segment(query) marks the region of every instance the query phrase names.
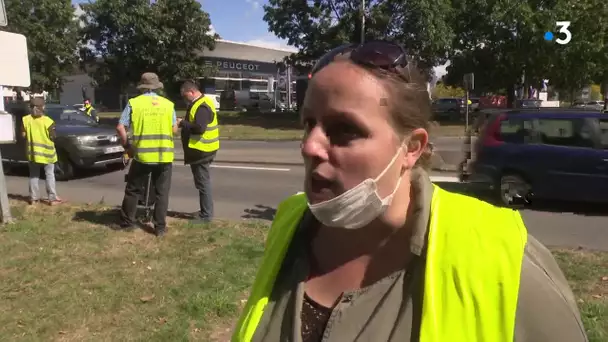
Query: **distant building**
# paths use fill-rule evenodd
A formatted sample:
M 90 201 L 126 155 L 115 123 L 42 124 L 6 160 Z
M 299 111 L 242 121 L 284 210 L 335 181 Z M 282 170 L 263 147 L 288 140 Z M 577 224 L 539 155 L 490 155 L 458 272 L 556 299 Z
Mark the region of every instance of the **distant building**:
M 217 72 L 209 77 L 198 77 L 199 83 L 206 93 L 219 94 L 226 89 L 243 90 L 266 93 L 271 92 L 280 84 L 284 84 L 287 77 L 277 64 L 295 51 L 284 49 L 266 47 L 218 39 L 214 51 L 204 51 L 204 58 L 207 65 L 217 68 Z M 94 86 L 94 80 L 85 73 L 80 71 L 65 78 L 65 82 L 60 97 L 60 103 L 65 104 L 83 103 L 83 91 L 100 109 L 117 110 L 123 107 L 127 99 L 124 94 L 119 94 L 116 89 L 99 89 Z M 282 86 L 279 92 L 282 98 L 286 97 L 286 87 Z M 292 87 L 292 97 L 295 92 L 295 87 Z M 292 77 L 293 82 L 295 85 L 295 77 Z

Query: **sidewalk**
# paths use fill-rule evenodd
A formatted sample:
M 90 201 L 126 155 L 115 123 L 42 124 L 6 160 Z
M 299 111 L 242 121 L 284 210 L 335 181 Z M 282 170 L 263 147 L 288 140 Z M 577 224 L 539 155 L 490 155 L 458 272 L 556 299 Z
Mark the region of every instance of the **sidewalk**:
M 284 149 L 269 150 L 267 149 L 252 149 L 242 150 L 220 149 L 216 157 L 215 162 L 219 163 L 238 164 L 276 165 L 303 166 L 304 164 L 299 151 L 295 151 Z M 448 171 L 452 172 L 457 170 L 457 165 L 452 165 L 446 164 L 440 154 L 436 153 L 432 158 L 431 169 L 437 171 Z M 179 161 L 183 161 L 183 152 L 176 148 L 175 158 Z

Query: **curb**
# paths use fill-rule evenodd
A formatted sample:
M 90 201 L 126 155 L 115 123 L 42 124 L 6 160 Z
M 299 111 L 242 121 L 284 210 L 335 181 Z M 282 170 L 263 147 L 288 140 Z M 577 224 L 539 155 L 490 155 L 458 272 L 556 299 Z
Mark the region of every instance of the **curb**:
M 304 166 L 304 163 L 288 162 L 280 162 L 258 161 L 244 161 L 226 160 L 222 160 L 216 159 L 213 163 L 234 164 L 257 165 L 282 166 Z M 431 171 L 448 172 L 454 172 L 458 171 L 458 167 L 459 166 L 455 165 L 444 164 L 440 166 L 431 167 Z M 182 158 L 175 158 L 175 161 L 179 161 L 183 162 L 185 160 Z

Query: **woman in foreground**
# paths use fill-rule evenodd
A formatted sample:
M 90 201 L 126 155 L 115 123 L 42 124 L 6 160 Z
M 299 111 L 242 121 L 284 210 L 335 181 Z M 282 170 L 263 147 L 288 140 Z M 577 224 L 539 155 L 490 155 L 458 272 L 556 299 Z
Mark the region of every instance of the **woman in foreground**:
M 387 42 L 370 42 L 362 45 L 343 46 L 328 53 L 315 66 L 301 113 L 306 128 L 301 150 L 306 166 L 305 193 L 293 195 L 280 204 L 266 243 L 265 254 L 246 306 L 234 333 L 233 342 L 261 341 L 344 342 L 350 341 L 497 342 L 507 341 L 552 342 L 587 341 L 573 295 L 562 273 L 548 250 L 529 235 L 517 211 L 496 207 L 473 198 L 448 192 L 432 184 L 424 168 L 429 159 L 427 127 L 431 109 L 425 81 L 400 46 Z

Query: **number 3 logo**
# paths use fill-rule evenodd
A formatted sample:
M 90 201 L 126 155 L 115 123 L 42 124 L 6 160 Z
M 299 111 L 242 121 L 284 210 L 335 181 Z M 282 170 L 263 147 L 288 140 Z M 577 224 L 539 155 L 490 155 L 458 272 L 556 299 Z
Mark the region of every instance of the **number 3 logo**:
M 565 35 L 565 39 L 559 38 L 556 39 L 556 43 L 563 45 L 567 44 L 571 41 L 572 37 L 572 34 L 569 29 L 571 22 L 569 21 L 558 21 L 557 20 L 556 25 L 559 29 L 559 33 Z

